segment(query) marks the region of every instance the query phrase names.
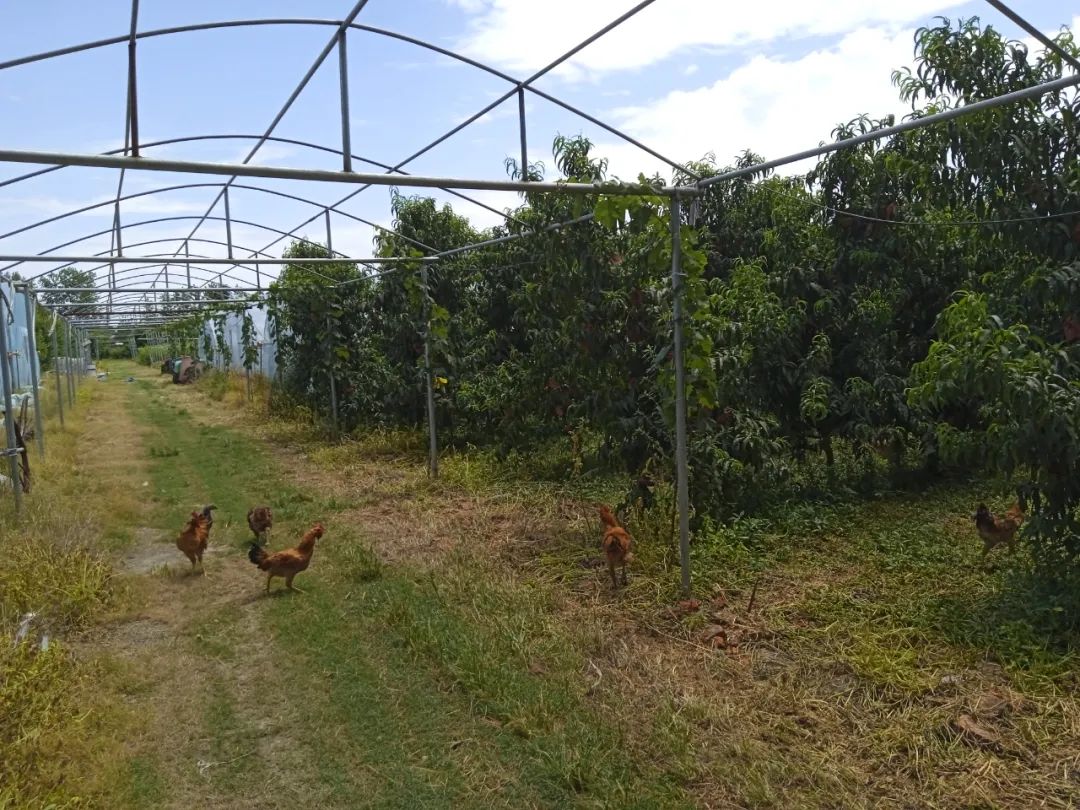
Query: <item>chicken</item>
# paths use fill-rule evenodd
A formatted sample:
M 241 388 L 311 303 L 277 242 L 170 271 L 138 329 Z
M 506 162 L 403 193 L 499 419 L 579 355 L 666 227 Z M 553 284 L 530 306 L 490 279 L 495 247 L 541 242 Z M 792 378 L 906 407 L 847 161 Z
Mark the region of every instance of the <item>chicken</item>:
M 993 548 L 1005 542 L 1011 551 L 1015 548 L 1015 536 L 1024 518 L 1023 507 L 1018 503 L 1013 506 L 1001 517 L 995 517 L 990 511 L 985 504 L 980 504 L 976 512 L 973 516 L 978 532 L 984 543 L 983 555 L 984 559 Z
M 297 547 L 270 554 L 256 542 L 252 542 L 249 551 L 249 560 L 260 569 L 268 573 L 266 591 L 269 592 L 271 582 L 274 577 L 283 577 L 287 588 L 294 591 L 302 592 L 292 584 L 294 577 L 299 573 L 307 569 L 312 556 L 316 540 L 322 537 L 325 530 L 322 523 L 316 523 L 304 536 Z
M 629 534 L 619 524 L 615 516 L 607 506 L 601 506 L 599 511 L 601 519 L 605 527 L 601 545 L 605 555 L 613 589 L 618 587 L 615 570 L 617 565 L 622 567 L 622 584 L 627 585 L 626 564 L 634 558 L 630 551 L 632 540 Z
M 187 556 L 191 562 L 193 571 L 197 560 L 201 567 L 203 554 L 207 547 L 209 535 L 208 518 L 198 512 L 193 511 L 189 520 L 184 529 L 177 538 L 176 544 L 178 549 Z
M 247 514 L 247 522 L 257 541 L 261 545 L 265 545 L 268 540 L 269 531 L 272 527 L 272 512 L 270 508 L 266 506 L 252 507 Z

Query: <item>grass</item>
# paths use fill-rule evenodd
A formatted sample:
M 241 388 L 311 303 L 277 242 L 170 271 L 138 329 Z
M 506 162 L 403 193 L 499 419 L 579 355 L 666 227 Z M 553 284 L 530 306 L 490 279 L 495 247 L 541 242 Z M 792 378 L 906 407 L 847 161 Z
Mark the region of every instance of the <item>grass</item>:
M 47 379 L 44 406 L 48 454 L 43 461 L 31 453 L 33 488 L 20 517 L 14 515 L 10 497 L 0 498 L 0 720 L 0 807 L 62 807 L 95 794 L 101 788 L 97 777 L 72 777 L 81 770 L 102 771 L 117 749 L 109 738 L 121 722 L 120 713 L 98 699 L 94 685 L 97 667 L 72 655 L 72 641 L 114 611 L 126 597 L 102 551 L 104 547 L 120 545 L 134 506 L 120 468 L 107 457 L 91 455 L 89 444 L 108 448 L 112 419 L 103 403 L 102 391 L 89 382 L 80 387 L 75 408 L 65 406 L 66 426 L 61 429 Z M 10 640 L 24 614 L 35 613 L 25 640 L 13 645 Z M 100 475 L 104 467 L 114 474 Z
M 142 371 L 137 384 L 118 389 L 127 404 L 109 427 L 138 439 L 109 456 L 108 467 L 51 476 L 105 540 L 85 559 L 147 553 L 157 567 L 140 576 L 104 570 L 103 599 L 69 611 L 63 589 L 52 596 L 71 627 L 88 627 L 128 603 L 136 605 L 104 637 L 107 652 L 85 664 L 64 655 L 54 661 L 76 685 L 95 671 L 105 699 L 135 707 L 123 753 L 89 794 L 121 807 L 357 806 L 490 807 L 931 807 L 1075 806 L 1080 800 L 1080 705 L 1075 696 L 1076 648 L 1065 598 L 1035 588 L 1027 555 L 993 555 L 993 566 L 982 566 L 969 517 L 974 502 L 994 498 L 998 484 L 974 481 L 892 490 L 866 476 L 863 495 L 815 495 L 816 473 L 806 472 L 801 498 L 697 532 L 692 552 L 698 610 L 679 605 L 670 492 L 661 485 L 654 509 L 627 516 L 638 547 L 629 587 L 614 593 L 596 563 L 598 527 L 592 504 L 615 499 L 623 483 L 606 474 L 567 475 L 559 449 L 535 463 L 474 450 L 444 454 L 439 481 L 426 479 L 422 436 L 390 431 L 326 443 L 317 420 L 274 417 L 263 399 L 246 400 L 242 378 L 209 379 L 213 400 L 198 387 L 169 385 Z M 248 534 L 242 515 L 257 501 L 275 507 L 274 548 L 290 544 L 317 518 L 328 526 L 311 568 L 297 580 L 306 594 L 262 596 L 263 579 L 243 558 Z M 218 507 L 205 578 L 159 553 L 190 510 L 212 500 Z M 52 737 L 65 763 L 94 761 L 64 733 Z M 107 520 L 79 494 L 88 485 L 111 505 Z M 88 464 L 85 445 L 67 460 L 75 469 Z M 137 482 L 133 505 L 116 482 Z M 101 739 L 101 724 L 75 733 Z
M 308 430 L 278 422 L 274 435 L 307 462 L 330 468 L 322 475 L 308 473 L 337 498 L 362 497 L 362 516 L 391 521 L 395 530 L 374 538 L 376 548 L 397 561 L 401 538 L 428 531 L 428 551 L 410 549 L 408 564 L 446 566 L 460 553 L 466 580 L 506 577 L 505 599 L 467 614 L 475 628 L 496 624 L 496 616 L 518 615 L 507 604 L 544 594 L 541 625 L 557 628 L 562 649 L 573 653 L 560 670 L 578 687 L 598 671 L 619 679 L 614 695 L 589 696 L 590 706 L 621 732 L 620 745 L 653 764 L 651 780 L 678 782 L 695 800 L 714 806 L 1008 805 L 1018 800 L 1065 807 L 1079 801 L 1076 758 L 1080 748 L 1080 708 L 1073 697 L 1076 641 L 1057 601 L 1032 586 L 1030 560 L 1023 554 L 981 566 L 969 517 L 974 504 L 1004 490 L 997 482 L 955 481 L 932 486 L 891 483 L 861 461 L 837 454 L 852 491 L 838 495 L 824 471 L 802 470 L 796 498 L 724 525 L 707 525 L 697 533 L 692 551 L 695 588 L 705 606 L 686 616 L 676 608 L 677 560 L 671 533 L 670 493 L 661 486 L 654 510 L 629 515 L 638 555 L 629 589 L 613 597 L 595 566 L 593 500 L 615 500 L 622 482 L 593 474 L 580 479 L 552 474 L 563 462 L 550 457 L 537 467 L 518 457 L 503 461 L 482 450 L 443 454 L 439 483 L 424 480 L 422 436 L 391 432 L 326 445 Z M 448 655 L 449 644 L 438 634 L 417 649 L 451 672 L 456 690 L 484 680 Z M 744 643 L 714 651 L 701 640 L 716 620 L 750 627 Z M 957 732 L 956 721 L 967 713 L 998 741 L 991 746 Z M 402 609 L 407 627 L 439 627 L 438 620 Z M 445 586 L 437 594 L 449 607 L 469 602 L 468 594 Z M 753 612 L 746 605 L 755 584 L 759 587 Z M 439 603 L 433 592 L 412 602 Z
M 277 682 L 298 687 L 275 690 L 283 701 L 290 691 L 304 713 L 300 737 L 316 762 L 325 801 L 345 807 L 360 787 L 376 806 L 397 807 L 412 800 L 422 805 L 512 806 L 601 805 L 609 797 L 622 797 L 629 806 L 679 806 L 680 788 L 652 776 L 656 770 L 647 761 L 633 762 L 620 755 L 620 729 L 592 710 L 576 688 L 581 661 L 562 656 L 568 641 L 555 634 L 539 593 L 529 599 L 494 576 L 478 581 L 467 560 L 448 561 L 436 583 L 414 568 L 386 566 L 347 517 L 351 503 L 328 492 L 316 497 L 289 482 L 259 443 L 226 426 L 195 423 L 182 409 L 144 380 L 136 391 L 138 416 L 158 444 L 179 448 L 177 456 L 152 455 L 150 472 L 154 496 L 176 522 L 193 503 L 212 499 L 220 508 L 216 524 L 238 519 L 248 504 L 263 498 L 275 506 L 275 536 L 295 536 L 315 519 L 325 519 L 330 531 L 317 552 L 313 572 L 302 577 L 305 597 L 268 599 L 256 617 L 264 635 L 276 639 Z M 237 622 L 221 611 L 190 627 L 200 652 L 235 667 L 243 666 L 229 650 L 245 643 L 237 637 Z M 221 761 L 244 754 L 237 747 L 239 699 L 218 688 L 201 724 L 213 739 L 233 741 L 212 756 Z M 217 795 L 243 794 L 245 761 L 239 759 L 237 780 L 218 779 Z M 263 580 L 252 570 L 246 578 L 255 597 Z M 531 672 L 545 659 L 545 678 Z M 536 648 L 525 656 L 525 643 Z

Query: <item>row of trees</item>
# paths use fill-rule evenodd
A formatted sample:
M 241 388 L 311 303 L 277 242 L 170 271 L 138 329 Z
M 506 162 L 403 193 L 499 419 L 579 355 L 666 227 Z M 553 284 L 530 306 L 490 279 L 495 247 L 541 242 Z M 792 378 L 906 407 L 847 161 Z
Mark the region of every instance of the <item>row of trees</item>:
M 1048 558 L 1080 553 L 1076 511 L 1080 496 L 1080 178 L 1080 96 L 1071 89 L 832 153 L 801 177 L 759 175 L 715 184 L 682 223 L 693 506 L 699 519 L 753 506 L 784 483 L 800 460 L 817 451 L 831 465 L 838 444 L 897 457 L 904 451 L 930 471 L 950 465 L 1015 473 L 1037 516 L 1034 525 Z M 673 399 L 669 202 L 664 197 L 581 197 L 529 193 L 505 225 L 483 234 L 449 208 L 422 197 L 394 197 L 395 233 L 377 236 L 382 256 L 416 257 L 416 241 L 443 250 L 593 214 L 591 221 L 446 258 L 426 268 L 401 264 L 378 276 L 348 264 L 310 265 L 303 259 L 327 254 L 318 244 L 295 243 L 270 299 L 285 393 L 324 409 L 334 377 L 345 426 L 420 423 L 424 417 L 423 337 L 429 335 L 437 384 L 437 418 L 444 442 L 495 446 L 506 452 L 536 452 L 558 440 L 626 472 L 643 498 L 671 467 Z M 917 117 L 1062 76 L 1062 61 L 1052 53 L 1033 54 L 971 18 L 918 31 L 913 67 L 894 73 L 894 83 Z M 584 138 L 558 138 L 554 150 L 559 176 L 576 181 L 603 181 L 607 167 Z M 893 123 L 861 117 L 834 132 L 841 139 Z M 711 157 L 687 166 L 702 177 L 722 171 Z M 1056 42 L 1076 54 L 1072 35 L 1063 31 Z M 762 159 L 747 151 L 737 163 L 749 167 Z

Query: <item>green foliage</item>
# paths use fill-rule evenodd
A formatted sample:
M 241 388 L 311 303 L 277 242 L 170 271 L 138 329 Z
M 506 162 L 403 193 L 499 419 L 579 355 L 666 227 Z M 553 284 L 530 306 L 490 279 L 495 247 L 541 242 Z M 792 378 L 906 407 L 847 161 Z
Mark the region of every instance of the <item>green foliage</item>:
M 242 315 L 242 330 L 241 334 L 242 360 L 245 369 L 249 372 L 259 362 L 259 349 L 255 339 L 255 329 L 253 320 L 249 312 L 245 310 Z
M 65 267 L 35 280 L 40 291 L 41 302 L 49 306 L 66 305 L 60 308 L 61 313 L 77 310 L 83 313 L 87 312 L 87 306 L 97 302 L 98 294 L 92 291 L 76 292 L 48 292 L 56 288 L 88 288 L 96 286 L 96 277 L 93 270 L 80 270 L 74 267 Z M 77 308 L 73 305 L 82 305 Z
M 902 459 L 929 475 L 946 465 L 1002 471 L 1031 479 L 1032 535 L 1056 538 L 1043 546 L 1072 554 L 1076 497 L 1076 359 L 1062 332 L 1080 336 L 1080 219 L 1059 214 L 1080 209 L 1080 96 L 1071 89 L 825 155 L 804 177 L 748 176 L 716 183 L 685 207 L 681 227 L 684 347 L 691 459 L 691 495 L 698 527 L 724 521 L 740 511 L 763 507 L 804 484 L 807 454 L 820 452 L 836 480 L 879 455 L 898 473 Z M 507 454 L 539 453 L 565 442 L 571 476 L 601 466 L 621 470 L 633 484 L 626 498 L 652 504 L 657 485 L 671 479 L 674 393 L 670 198 L 527 193 L 505 223 L 483 234 L 433 199 L 393 196 L 394 229 L 375 238 L 380 255 L 406 260 L 372 275 L 352 265 L 304 265 L 303 258 L 328 255 L 322 247 L 302 240 L 285 254 L 295 259 L 273 289 L 272 306 L 286 399 L 326 414 L 333 375 L 345 427 L 411 427 L 424 421 L 424 339 L 436 382 L 437 425 L 443 445 L 476 445 Z M 1028 51 L 972 18 L 919 30 L 913 66 L 893 75 L 915 118 L 1062 75 L 1059 57 Z M 604 184 L 608 166 L 586 138 L 559 136 L 552 147 L 559 178 Z M 505 235 L 521 237 L 423 264 L 407 260 Z M 864 116 L 835 128 L 842 140 L 894 123 Z M 724 172 L 711 155 L 688 166 L 704 177 Z M 737 157 L 736 167 L 752 167 L 762 159 L 748 150 Z M 1063 31 L 1057 42 L 1076 53 L 1072 36 Z M 524 169 L 508 159 L 507 172 L 520 177 Z M 590 212 L 594 218 L 549 229 Z
M 136 353 L 136 359 L 140 364 L 151 367 L 158 365 L 164 360 L 164 358 L 170 356 L 170 348 L 168 344 L 160 344 L 158 345 L 143 345 L 138 347 Z
M 934 343 L 926 360 L 913 368 L 912 402 L 938 413 L 958 403 L 978 406 L 979 430 L 963 431 L 943 420 L 939 427 L 943 452 L 963 463 L 995 467 L 1010 476 L 1020 472 L 1032 478 L 1020 490 L 1031 499 L 1037 514 L 1032 526 L 1041 554 L 1054 564 L 1074 558 L 1080 551 L 1080 526 L 1076 511 L 1080 503 L 1080 351 L 1075 347 L 1049 346 L 1023 324 L 1005 325 L 999 317 L 991 315 L 987 296 L 969 293 L 945 310 L 941 318 L 940 339 Z

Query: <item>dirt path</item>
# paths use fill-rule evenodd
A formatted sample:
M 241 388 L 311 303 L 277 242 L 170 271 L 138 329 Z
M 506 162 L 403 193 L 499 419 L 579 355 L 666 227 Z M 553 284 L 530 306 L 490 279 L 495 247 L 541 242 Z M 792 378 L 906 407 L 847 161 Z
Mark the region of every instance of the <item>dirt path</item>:
M 213 807 L 278 807 L 321 799 L 317 783 L 288 761 L 311 755 L 292 730 L 298 719 L 287 703 L 268 713 L 260 698 L 261 683 L 272 671 L 272 646 L 260 625 L 258 577 L 230 545 L 240 535 L 218 521 L 205 560 L 206 575 L 192 571 L 173 543 L 181 521 L 175 489 L 198 479 L 194 459 L 169 456 L 164 433 L 141 412 L 155 396 L 142 380 L 132 386 L 113 379 L 96 395 L 77 448 L 78 463 L 90 479 L 108 483 L 116 510 L 106 533 L 118 547 L 116 567 L 132 593 L 132 609 L 79 644 L 85 655 L 104 654 L 133 713 L 138 732 L 129 742 L 129 759 L 118 781 L 123 800 L 134 806 Z M 234 790 L 243 774 L 258 770 L 263 775 Z M 171 470 L 162 471 L 159 462 L 169 460 Z M 224 633 L 228 638 L 227 648 L 216 639 Z

